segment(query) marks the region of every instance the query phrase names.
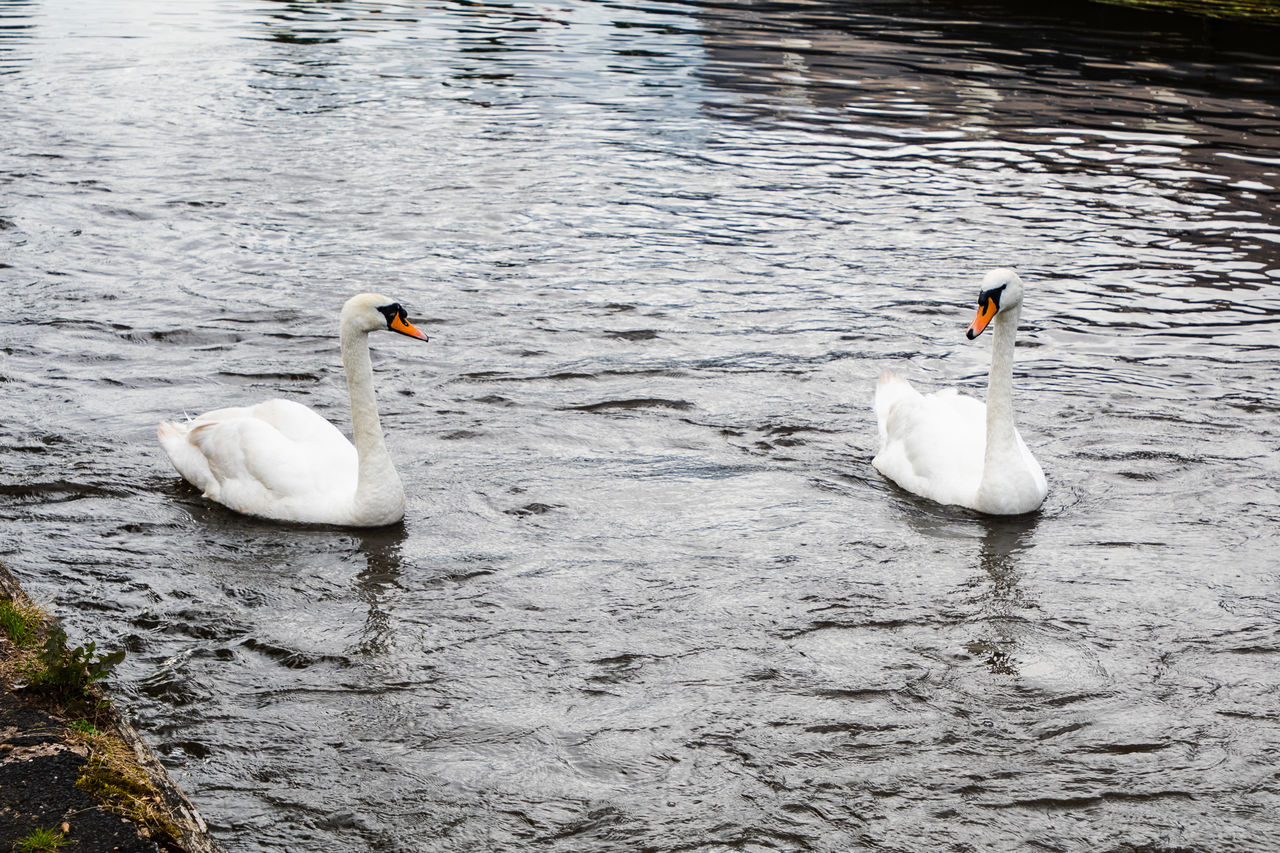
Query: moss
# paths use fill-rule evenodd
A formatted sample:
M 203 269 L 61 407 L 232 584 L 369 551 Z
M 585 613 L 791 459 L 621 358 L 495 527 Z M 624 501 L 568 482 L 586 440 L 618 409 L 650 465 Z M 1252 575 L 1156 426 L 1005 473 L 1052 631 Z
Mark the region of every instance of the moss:
M 163 837 L 175 842 L 182 838 L 182 831 L 165 804 L 165 799 L 130 750 L 123 742 L 98 731 L 87 732 L 73 724 L 69 727 L 71 740 L 84 746 L 88 752 L 88 758 L 76 783 L 76 787 L 98 800 L 109 810 L 145 828 L 152 837 Z

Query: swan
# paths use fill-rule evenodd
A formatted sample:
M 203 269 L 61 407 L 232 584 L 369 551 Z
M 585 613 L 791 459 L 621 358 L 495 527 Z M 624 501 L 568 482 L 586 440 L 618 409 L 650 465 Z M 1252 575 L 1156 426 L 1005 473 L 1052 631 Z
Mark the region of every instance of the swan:
M 364 293 L 352 297 L 343 305 L 339 321 L 341 354 L 350 397 L 354 445 L 337 428 L 313 410 L 297 402 L 274 398 L 254 406 L 217 409 L 180 423 L 163 421 L 157 428 L 159 443 L 177 471 L 208 498 L 244 514 L 282 521 L 365 527 L 393 524 L 404 518 L 404 491 L 385 444 L 373 392 L 368 333 L 386 329 L 424 341 L 429 339 L 411 324 L 400 304 L 380 294 Z
M 1042 504 L 1048 489 L 1042 468 L 1028 449 L 1015 426 L 1012 402 L 1012 367 L 1014 344 L 1024 293 L 1023 281 L 1012 269 L 996 269 L 985 276 L 978 298 L 976 315 L 965 336 L 972 341 L 990 325 L 995 328 L 986 404 L 949 388 L 923 396 L 906 381 L 886 369 L 878 380 L 874 405 L 878 423 L 880 447 L 872 463 L 878 471 L 904 489 L 943 504 L 958 505 L 991 515 L 1011 515 L 1032 512 Z

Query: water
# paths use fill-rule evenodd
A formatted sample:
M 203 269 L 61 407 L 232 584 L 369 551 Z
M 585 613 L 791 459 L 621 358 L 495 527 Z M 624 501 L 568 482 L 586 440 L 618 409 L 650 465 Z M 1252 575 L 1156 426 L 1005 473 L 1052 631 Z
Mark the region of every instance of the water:
M 33 593 L 63 614 L 73 636 L 129 650 L 111 687 L 231 850 L 1255 850 L 1280 833 L 1280 634 L 1277 370 L 1280 365 L 1280 66 L 1271 32 L 1076 4 L 824 3 L 95 3 L 0 4 L 0 239 L 3 243 L 0 553 Z M 381 335 L 372 341 L 384 426 L 410 496 L 404 526 L 376 533 L 281 527 L 212 507 L 176 478 L 154 442 L 154 423 L 180 414 L 286 394 L 348 426 L 334 331 L 338 306 L 360 289 L 402 300 L 432 343 Z M 982 273 L 1015 265 L 1029 283 L 1014 384 L 1019 423 L 1051 482 L 1044 510 L 1029 519 L 993 520 L 913 500 L 873 471 L 872 384 L 887 365 L 925 386 L 983 390 L 990 341 L 963 341 Z

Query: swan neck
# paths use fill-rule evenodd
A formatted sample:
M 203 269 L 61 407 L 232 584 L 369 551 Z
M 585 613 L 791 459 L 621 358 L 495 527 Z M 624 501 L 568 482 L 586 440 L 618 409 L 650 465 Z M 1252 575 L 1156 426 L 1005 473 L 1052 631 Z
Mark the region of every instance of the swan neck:
M 345 325 L 341 333 L 342 358 L 350 398 L 354 443 L 362 459 L 368 453 L 385 449 L 372 383 L 372 368 L 368 345 L 368 334 Z
M 344 321 L 341 328 L 341 352 L 350 398 L 353 438 L 358 457 L 358 474 L 355 501 L 357 513 L 364 509 L 374 510 L 371 505 L 403 494 L 400 484 L 384 440 L 373 387 L 373 374 L 368 342 L 368 332 Z
M 1020 305 L 1011 312 L 998 315 L 993 322 L 993 345 L 986 400 L 986 427 L 987 431 L 986 460 L 987 466 L 1006 453 L 1016 451 L 1017 435 L 1012 402 L 1012 385 L 1014 346 L 1020 312 Z

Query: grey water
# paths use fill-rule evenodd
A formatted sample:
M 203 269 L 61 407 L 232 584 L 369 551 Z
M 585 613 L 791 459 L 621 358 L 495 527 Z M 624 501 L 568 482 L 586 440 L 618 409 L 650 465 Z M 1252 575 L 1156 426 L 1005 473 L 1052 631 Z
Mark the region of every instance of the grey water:
M 363 3 L 5 0 L 0 7 L 0 556 L 78 639 L 129 652 L 109 686 L 231 851 L 1269 850 L 1280 833 L 1280 48 L 1267 27 L 1121 10 L 1091 3 L 490 1 Z M 432 342 L 372 337 L 382 422 L 409 496 L 404 525 L 372 532 L 267 524 L 212 506 L 174 474 L 153 439 L 157 421 L 285 395 L 350 428 L 335 329 L 341 302 L 366 289 L 400 300 Z M 963 339 L 983 272 L 1013 265 L 1029 284 L 1014 373 L 1018 425 L 1050 479 L 1045 507 L 1027 518 L 991 519 L 913 499 L 875 473 L 874 378 L 889 366 L 921 386 L 983 394 L 990 341 Z

